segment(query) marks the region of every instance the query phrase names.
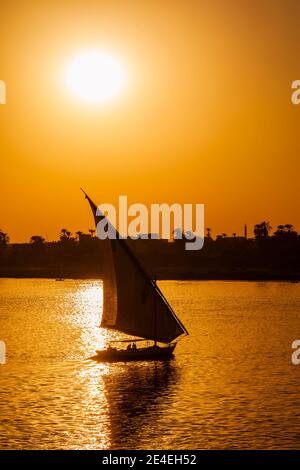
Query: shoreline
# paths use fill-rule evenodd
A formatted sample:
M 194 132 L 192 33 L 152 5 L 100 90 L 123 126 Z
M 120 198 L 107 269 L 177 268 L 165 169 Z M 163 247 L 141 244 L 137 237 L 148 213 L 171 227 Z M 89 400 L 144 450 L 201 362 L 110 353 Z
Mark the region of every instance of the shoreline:
M 172 272 L 162 270 L 161 272 L 158 271 L 156 275 L 158 280 L 199 281 L 255 281 L 275 281 L 300 282 L 300 273 L 281 273 L 259 272 L 255 271 L 251 272 L 208 272 L 204 273 L 186 272 Z M 0 272 L 0 279 L 8 278 L 17 279 L 80 279 L 84 280 L 93 279 L 101 279 L 102 276 L 100 272 L 91 272 L 87 273 L 81 272 L 59 271 L 47 271 L 33 270 L 31 271 L 6 271 Z

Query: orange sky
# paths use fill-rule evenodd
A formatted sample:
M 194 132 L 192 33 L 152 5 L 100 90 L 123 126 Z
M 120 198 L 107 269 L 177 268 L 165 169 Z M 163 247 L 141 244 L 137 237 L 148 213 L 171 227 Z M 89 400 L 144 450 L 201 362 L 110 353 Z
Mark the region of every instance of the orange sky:
M 205 203 L 206 226 L 212 227 L 212 234 L 242 232 L 244 223 L 250 226 L 267 219 L 273 227 L 281 223 L 293 223 L 300 231 L 300 212 L 298 208 L 300 106 L 291 105 L 291 82 L 300 78 L 298 21 L 300 12 L 297 0 L 244 1 L 239 0 L 171 1 L 89 0 L 31 1 L 1 0 L 0 77 L 7 84 L 7 104 L 0 107 L 1 204 L 0 209 L 0 228 L 8 232 L 13 241 L 27 241 L 32 234 L 41 234 L 50 240 L 56 238 L 61 226 L 72 230 L 86 230 L 93 225 L 89 209 L 79 190 L 80 185 L 98 202 L 116 203 L 118 195 L 128 195 L 129 202 Z M 128 84 L 120 96 L 104 104 L 90 106 L 75 99 L 65 89 L 63 75 L 67 62 L 79 51 L 97 47 L 107 50 L 121 61 L 128 75 Z

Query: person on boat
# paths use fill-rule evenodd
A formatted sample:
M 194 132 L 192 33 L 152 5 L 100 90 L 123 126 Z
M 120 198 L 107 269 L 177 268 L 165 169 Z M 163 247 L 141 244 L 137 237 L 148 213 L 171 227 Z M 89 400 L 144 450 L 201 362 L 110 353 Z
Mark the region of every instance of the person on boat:
M 132 345 L 130 344 L 128 344 L 127 349 L 129 352 L 132 348 Z
M 132 345 L 132 349 L 135 350 L 136 350 L 136 345 L 134 342 Z

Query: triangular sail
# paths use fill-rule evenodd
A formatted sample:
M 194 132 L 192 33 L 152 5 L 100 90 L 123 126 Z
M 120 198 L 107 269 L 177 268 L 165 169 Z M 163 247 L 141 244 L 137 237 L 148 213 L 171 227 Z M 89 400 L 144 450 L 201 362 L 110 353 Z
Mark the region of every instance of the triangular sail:
M 187 334 L 186 329 L 179 320 L 156 284 L 145 272 L 125 240 L 118 236 L 115 240 L 108 239 L 101 241 L 105 271 L 104 280 L 104 290 L 103 313 L 101 326 L 117 330 L 127 334 L 166 343 L 169 343 L 183 334 Z M 97 207 L 85 193 L 93 212 L 96 224 L 106 216 L 97 214 Z

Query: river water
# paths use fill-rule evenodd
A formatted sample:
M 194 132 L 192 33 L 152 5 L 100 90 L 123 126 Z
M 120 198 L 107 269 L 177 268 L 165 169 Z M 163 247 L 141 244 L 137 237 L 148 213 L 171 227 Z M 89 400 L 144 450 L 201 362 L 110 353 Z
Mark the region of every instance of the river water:
M 174 358 L 168 362 L 148 362 L 100 364 L 89 359 L 97 349 L 117 334 L 98 329 L 102 306 L 102 281 L 68 280 L 61 282 L 48 279 L 0 279 L 0 340 L 5 341 L 8 362 L 0 367 L 0 449 L 213 449 L 236 448 L 253 449 L 300 448 L 300 367 L 291 363 L 291 343 L 300 337 L 300 284 L 285 282 L 160 281 L 159 285 L 191 335 L 179 341 Z

